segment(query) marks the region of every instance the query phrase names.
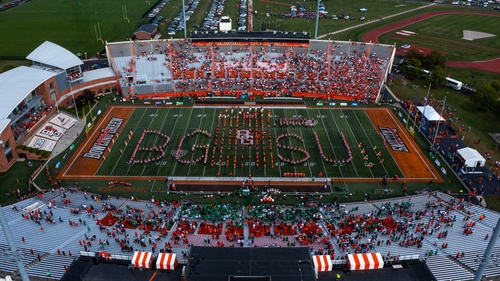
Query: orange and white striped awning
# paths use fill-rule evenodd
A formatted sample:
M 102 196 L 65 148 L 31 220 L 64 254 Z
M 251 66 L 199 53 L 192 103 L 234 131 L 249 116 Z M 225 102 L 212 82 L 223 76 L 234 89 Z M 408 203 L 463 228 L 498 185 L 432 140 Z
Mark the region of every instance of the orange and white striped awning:
M 176 254 L 166 253 L 159 253 L 156 263 L 156 268 L 159 269 L 170 270 L 174 270 L 178 263 L 176 256 Z
M 153 253 L 149 252 L 136 251 L 133 256 L 132 260 L 132 264 L 137 268 L 145 268 L 150 269 L 152 264 L 152 254 Z
M 331 259 L 332 258 L 328 255 L 315 255 L 311 258 L 313 258 L 314 269 L 318 272 L 325 271 L 332 271 L 333 265 Z
M 363 254 L 349 254 L 348 256 L 349 266 L 350 270 L 363 270 L 376 269 L 380 269 L 384 267 L 384 262 L 382 257 L 380 253 L 367 253 Z

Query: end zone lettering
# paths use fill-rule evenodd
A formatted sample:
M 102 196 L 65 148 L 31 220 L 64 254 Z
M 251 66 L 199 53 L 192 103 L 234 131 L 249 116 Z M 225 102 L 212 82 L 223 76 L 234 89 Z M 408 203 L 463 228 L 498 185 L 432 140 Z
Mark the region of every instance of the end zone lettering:
M 102 129 L 100 134 L 89 151 L 83 154 L 82 158 L 91 158 L 99 160 L 108 147 L 111 141 L 114 137 L 123 123 L 124 119 L 122 118 L 112 117 L 108 123 L 105 128 Z
M 405 144 L 400 137 L 396 129 L 394 129 L 390 127 L 380 127 L 379 125 L 379 129 L 382 137 L 389 145 L 393 150 L 404 152 L 409 152 L 409 151 Z

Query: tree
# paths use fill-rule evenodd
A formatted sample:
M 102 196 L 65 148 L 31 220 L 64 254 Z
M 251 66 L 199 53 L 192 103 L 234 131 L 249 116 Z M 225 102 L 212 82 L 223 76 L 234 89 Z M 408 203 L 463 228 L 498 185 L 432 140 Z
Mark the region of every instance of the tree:
M 480 106 L 480 107 L 493 109 L 498 102 L 498 95 L 494 88 L 490 84 L 486 83 L 483 83 L 483 84 L 479 86 L 473 94 L 472 93 L 471 99 L 474 103 Z
M 440 66 L 443 70 L 445 69 L 447 60 L 445 56 L 438 51 L 434 50 L 428 54 L 426 55 L 424 60 L 422 62 L 422 66 L 426 69 L 431 70 L 435 68 L 436 66 Z
M 500 81 L 495 81 L 491 83 L 491 85 L 495 90 L 498 94 L 500 91 Z
M 442 67 L 438 65 L 432 69 L 430 75 L 429 74 L 426 78 L 427 83 L 431 83 L 433 88 L 437 88 L 442 85 L 445 84 L 446 80 L 446 74 L 444 68 L 442 68 Z
M 93 102 L 95 98 L 95 94 L 91 91 L 89 89 L 85 89 L 82 94 L 82 96 L 85 102 L 87 103 L 90 102 L 88 101 Z
M 416 67 L 417 66 L 410 63 L 412 63 L 417 62 L 418 60 L 419 68 L 422 64 L 423 59 L 424 61 L 425 56 L 420 52 L 416 49 L 412 48 L 407 53 L 405 57 L 405 60 L 408 62 L 412 65 Z
M 407 74 L 410 79 L 418 78 L 421 74 L 421 69 L 422 61 L 424 57 L 418 50 L 411 48 L 407 53 L 405 57 L 405 63 L 402 67 L 401 70 L 406 74 Z

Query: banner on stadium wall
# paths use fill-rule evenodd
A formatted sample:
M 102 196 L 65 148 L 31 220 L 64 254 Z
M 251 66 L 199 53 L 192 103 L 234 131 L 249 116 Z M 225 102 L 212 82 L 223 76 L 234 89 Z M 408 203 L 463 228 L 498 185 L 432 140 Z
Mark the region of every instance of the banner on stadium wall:
M 424 134 L 428 134 L 429 127 L 429 123 L 428 119 L 424 116 L 422 116 L 420 125 L 420 130 L 424 132 Z

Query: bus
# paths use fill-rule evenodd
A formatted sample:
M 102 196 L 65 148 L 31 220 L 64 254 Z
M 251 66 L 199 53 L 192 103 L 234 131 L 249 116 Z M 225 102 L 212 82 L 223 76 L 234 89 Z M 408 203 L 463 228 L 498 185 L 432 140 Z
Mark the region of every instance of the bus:
M 446 82 L 445 86 L 446 86 L 458 91 L 462 89 L 463 84 L 462 82 L 451 78 L 446 77 Z

